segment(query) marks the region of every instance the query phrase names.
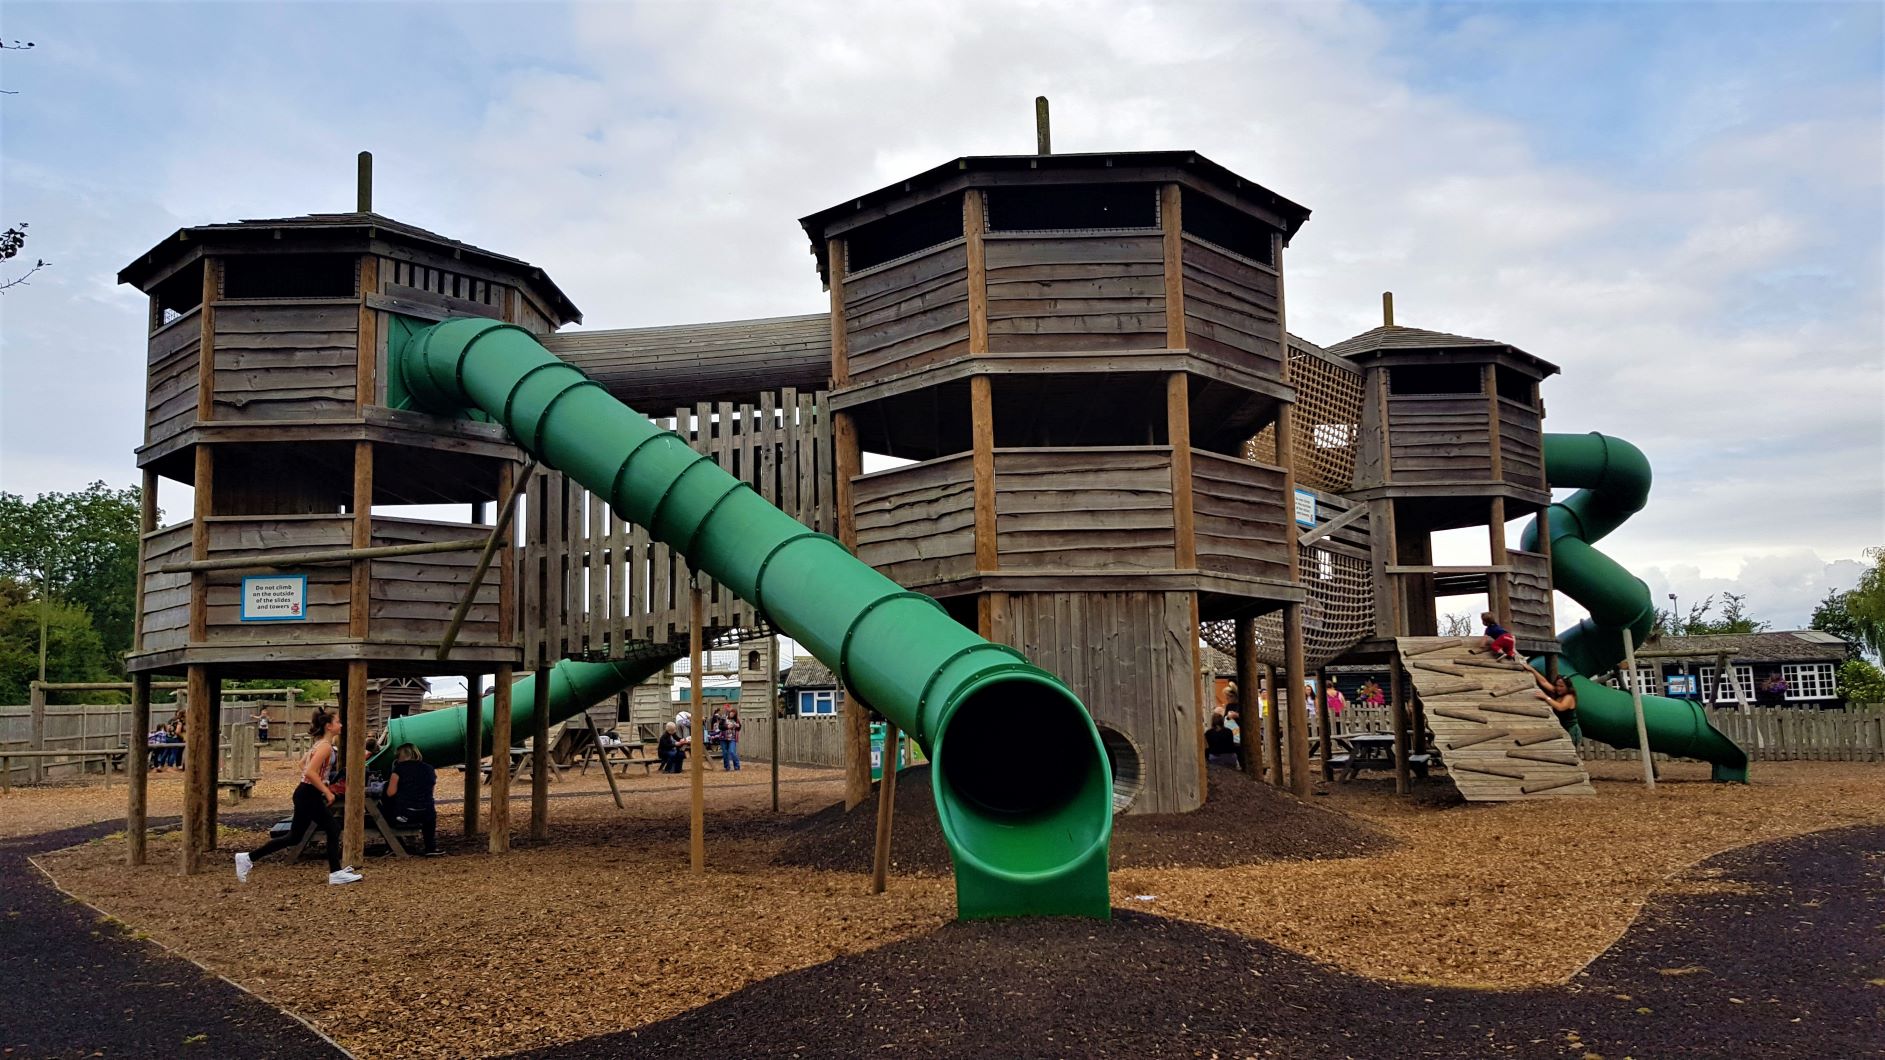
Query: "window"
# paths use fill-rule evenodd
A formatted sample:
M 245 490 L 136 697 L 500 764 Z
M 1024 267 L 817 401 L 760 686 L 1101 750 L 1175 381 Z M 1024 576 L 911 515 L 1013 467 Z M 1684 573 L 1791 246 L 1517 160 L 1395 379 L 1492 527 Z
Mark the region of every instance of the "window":
M 1787 664 L 1782 667 L 1782 679 L 1787 683 L 1786 700 L 1830 699 L 1836 695 L 1835 670 L 1832 663 L 1813 663 L 1809 664 Z
M 1277 229 L 1214 198 L 1186 188 L 1181 193 L 1181 225 L 1183 232 L 1229 252 L 1266 266 L 1274 266 Z
M 1157 228 L 1160 223 L 1157 185 L 1148 184 L 1105 184 L 1101 185 L 1054 185 L 992 189 L 986 192 L 988 231 L 993 232 L 1146 229 Z
M 1480 394 L 1484 393 L 1481 366 L 1477 364 L 1440 364 L 1436 365 L 1399 366 L 1389 369 L 1389 387 L 1391 395 Z
M 904 210 L 885 218 L 857 228 L 844 236 L 845 250 L 844 274 L 854 273 L 906 257 L 961 237 L 963 233 L 963 216 L 961 198 L 949 196 Z
M 1737 684 L 1741 695 L 1745 697 L 1747 703 L 1752 704 L 1756 701 L 1756 690 L 1752 666 L 1735 665 L 1733 669 L 1733 680 L 1723 687 L 1721 701 L 1725 703 L 1737 702 Z M 1715 703 L 1715 667 L 1706 665 L 1699 670 L 1703 703 Z
M 802 716 L 831 716 L 837 713 L 835 692 L 802 690 L 798 694 L 798 713 Z
M 1644 695 L 1662 695 L 1664 691 L 1659 665 L 1645 664 L 1640 661 L 1635 671 L 1635 680 L 1636 690 Z
M 173 322 L 201 304 L 204 269 L 203 263 L 199 261 L 182 269 L 154 286 L 150 292 L 153 309 L 152 329 L 160 328 Z
M 1495 368 L 1495 384 L 1500 397 L 1528 406 L 1533 403 L 1533 381 L 1522 374 L 1508 367 L 1500 365 Z
M 758 671 L 761 667 L 761 653 L 757 650 L 751 650 L 748 652 L 746 669 L 750 671 Z
M 259 254 L 232 257 L 226 260 L 223 282 L 223 297 L 231 299 L 353 297 L 356 292 L 357 257 L 349 254 Z

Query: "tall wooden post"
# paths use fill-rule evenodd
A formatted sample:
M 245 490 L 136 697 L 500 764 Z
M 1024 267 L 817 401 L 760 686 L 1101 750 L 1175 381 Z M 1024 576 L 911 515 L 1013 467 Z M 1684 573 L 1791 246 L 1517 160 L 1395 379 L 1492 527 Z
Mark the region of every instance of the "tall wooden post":
M 1645 785 L 1652 793 L 1655 789 L 1656 782 L 1651 750 L 1648 743 L 1641 689 L 1637 675 L 1632 631 L 1627 627 L 1622 630 L 1627 681 L 1632 698 L 1639 755 L 1642 765 Z M 1717 679 L 1718 686 L 1721 678 L 1718 670 Z
M 479 831 L 480 802 L 482 798 L 483 720 L 481 687 L 483 675 L 475 673 L 467 677 L 467 708 L 463 757 L 466 767 L 464 777 L 463 833 L 466 838 L 474 837 Z M 507 756 L 509 747 L 493 748 L 498 753 Z
M 704 774 L 706 716 L 703 710 L 704 685 L 702 672 L 704 667 L 704 606 L 697 574 L 690 579 L 690 706 L 693 717 L 689 748 L 690 776 L 690 864 L 692 872 L 703 873 L 705 868 L 704 833 Z
M 182 823 L 182 872 L 187 875 L 194 874 L 203 867 L 207 842 L 204 834 L 208 827 L 207 802 L 215 797 L 213 766 L 202 759 L 208 745 L 201 735 L 209 726 L 211 693 L 208 667 L 196 664 L 186 667 L 185 732 L 184 762 L 185 766 L 184 801 Z
M 886 889 L 892 835 L 897 768 L 900 757 L 899 750 L 900 734 L 895 722 L 887 720 L 882 755 L 882 763 L 871 887 L 871 894 L 882 894 Z
M 208 678 L 210 722 L 202 734 L 207 746 L 203 752 L 208 765 L 208 790 L 205 811 L 206 827 L 203 833 L 206 853 L 216 851 L 218 844 L 219 782 L 221 769 L 222 695 L 222 674 L 214 668 L 210 668 Z
M 544 664 L 534 673 L 533 688 L 532 784 L 530 838 L 534 842 L 547 840 L 549 763 L 548 754 L 548 704 L 551 697 L 551 668 Z M 493 745 L 493 763 L 499 755 L 508 756 L 509 747 Z
M 128 790 L 126 829 L 127 833 L 128 865 L 137 866 L 145 864 L 147 859 L 148 753 L 145 749 L 146 734 L 151 730 L 150 696 L 151 692 L 151 674 L 146 671 L 133 674 L 130 729 L 126 762 Z
M 1505 520 L 1505 499 L 1501 497 L 1492 497 L 1489 506 L 1489 542 L 1490 562 L 1495 567 L 1508 567 L 1511 560 L 1507 547 Z M 1510 623 L 1512 619 L 1511 608 L 1510 573 L 1502 571 L 1495 571 L 1490 575 L 1489 594 L 1490 608 L 1502 623 Z
M 34 751 L 45 750 L 47 693 L 41 681 L 33 680 L 29 686 L 30 743 Z M 45 773 L 44 756 L 36 756 L 30 762 L 29 775 L 30 783 L 37 785 L 43 782 Z M 49 601 L 42 596 L 41 607 L 49 606 Z
M 1283 615 L 1288 714 L 1288 751 L 1290 788 L 1297 797 L 1307 797 L 1312 790 L 1308 764 L 1308 716 L 1305 698 L 1306 673 L 1304 635 L 1302 624 L 1302 603 L 1284 604 Z
M 510 799 L 511 781 L 511 760 L 508 750 L 511 744 L 514 668 L 507 665 L 497 668 L 494 689 L 494 705 L 492 731 L 493 749 L 490 781 L 491 801 L 488 816 L 488 849 L 492 854 L 508 853 L 511 843 Z M 606 758 L 603 762 L 605 774 L 610 769 Z
M 1255 643 L 1255 619 L 1247 616 L 1234 619 L 1235 641 L 1235 660 L 1239 693 L 1240 726 L 1239 749 L 1241 765 L 1251 779 L 1261 779 L 1265 766 L 1263 742 L 1264 725 L 1259 707 L 1261 678 Z
M 854 416 L 845 410 L 833 413 L 833 441 L 835 473 L 835 500 L 839 541 L 855 553 L 856 546 L 855 501 L 853 479 L 862 472 L 861 449 Z M 833 390 L 850 385 L 844 282 L 848 252 L 846 240 L 834 239 L 826 241 L 829 276 Z M 848 694 L 841 719 L 842 752 L 845 771 L 845 804 L 847 811 L 862 803 L 869 795 L 869 754 L 868 725 L 859 726 L 854 715 L 861 706 Z M 775 752 L 771 765 L 775 782 L 779 765 Z M 776 737 L 779 719 L 774 711 L 773 730 Z M 693 705 L 696 715 L 700 706 L 697 700 Z
M 367 793 L 365 740 L 366 736 L 369 673 L 367 661 L 350 661 L 347 667 L 346 682 L 347 704 L 343 731 L 347 787 L 344 810 L 342 853 L 343 865 L 358 867 L 364 860 L 365 827 Z
M 1396 788 L 1397 794 L 1408 794 L 1412 788 L 1408 760 L 1408 716 L 1403 676 L 1398 656 L 1390 661 L 1390 703 L 1394 745 Z
M 1272 785 L 1280 787 L 1285 784 L 1283 747 L 1283 733 L 1280 722 L 1283 707 L 1280 702 L 1276 667 L 1267 664 L 1264 669 L 1265 681 L 1265 693 L 1269 704 L 1263 719 L 1263 735 L 1267 753 L 1267 778 Z

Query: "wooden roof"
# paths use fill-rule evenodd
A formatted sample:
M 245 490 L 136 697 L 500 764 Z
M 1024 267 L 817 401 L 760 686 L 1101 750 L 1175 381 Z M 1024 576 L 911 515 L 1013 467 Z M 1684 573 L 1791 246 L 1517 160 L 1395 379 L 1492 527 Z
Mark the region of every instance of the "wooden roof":
M 241 220 L 179 229 L 119 271 L 117 281 L 147 289 L 147 284 L 161 275 L 171 264 L 207 245 L 227 245 L 278 239 L 281 232 L 388 240 L 471 261 L 526 283 L 545 299 L 562 324 L 581 321 L 581 312 L 543 270 L 520 259 L 486 250 L 373 212 L 352 212 Z
M 1208 191 L 1224 201 L 1259 216 L 1282 231 L 1285 246 L 1306 221 L 1312 211 L 1190 150 L 1033 155 L 962 156 L 916 175 L 801 218 L 801 225 L 811 241 L 821 279 L 830 280 L 826 240 L 860 225 L 892 215 L 917 204 L 971 187 L 1088 183 L 1177 182 Z
M 1395 325 L 1384 325 L 1326 347 L 1326 353 L 1351 360 L 1361 360 L 1397 354 L 1442 354 L 1467 352 L 1509 356 L 1534 368 L 1541 377 L 1557 373 L 1558 367 L 1505 342 Z
M 1730 662 L 1756 663 L 1844 662 L 1849 656 L 1850 643 L 1835 635 L 1820 631 L 1807 630 L 1691 636 L 1663 636 L 1653 639 L 1635 651 L 1639 660 L 1686 660 L 1710 663 L 1725 653 Z
M 758 393 L 792 387 L 808 392 L 826 389 L 831 371 L 831 327 L 828 313 L 660 327 L 562 332 L 541 337 L 542 345 L 605 387 L 616 398 L 653 416 L 694 402 L 749 400 Z

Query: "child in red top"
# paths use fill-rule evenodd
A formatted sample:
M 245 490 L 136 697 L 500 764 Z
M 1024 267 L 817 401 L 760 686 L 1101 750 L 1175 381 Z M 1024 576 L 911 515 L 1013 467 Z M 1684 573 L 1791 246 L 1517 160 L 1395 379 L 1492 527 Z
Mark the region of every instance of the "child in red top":
M 1496 616 L 1491 612 L 1484 612 L 1481 617 L 1485 627 L 1485 634 L 1475 652 L 1493 651 L 1495 658 L 1514 660 L 1518 658 L 1515 638 L 1510 632 L 1497 622 Z

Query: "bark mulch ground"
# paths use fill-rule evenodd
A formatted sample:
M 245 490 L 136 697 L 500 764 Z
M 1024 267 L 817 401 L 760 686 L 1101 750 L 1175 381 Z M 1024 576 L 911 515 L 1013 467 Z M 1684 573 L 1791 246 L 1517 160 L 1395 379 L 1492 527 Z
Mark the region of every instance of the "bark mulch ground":
M 1190 814 L 1130 815 L 1115 818 L 1111 855 L 1112 868 L 1224 867 L 1277 861 L 1364 856 L 1390 848 L 1396 842 L 1382 830 L 1360 819 L 1301 801 L 1266 784 L 1254 782 L 1235 770 L 1211 767 L 1206 804 Z M 776 863 L 840 872 L 869 872 L 875 839 L 877 785 L 869 802 L 848 813 L 837 803 L 802 821 L 776 857 Z M 893 822 L 892 868 L 898 874 L 946 875 L 953 870 L 934 806 L 929 766 L 918 766 L 899 773 Z
M 1123 911 L 1113 923 L 1055 920 L 951 924 L 928 935 L 781 975 L 656 1024 L 523 1055 L 543 1057 L 688 1056 L 1187 1056 L 1848 1057 L 1880 1055 L 1885 1014 L 1885 885 L 1885 827 L 1867 826 L 1782 840 L 1717 856 L 1688 874 L 1709 886 L 1674 890 L 1654 900 L 1618 945 L 1563 987 L 1503 992 L 1389 984 L 1348 974 L 1265 943 L 1197 924 Z
M 122 828 L 116 822 L 0 841 L 0 1057 L 168 1056 L 333 1057 L 343 1055 L 323 1038 L 277 1008 L 127 932 L 122 925 L 63 895 L 28 860 L 31 856 L 99 838 Z

